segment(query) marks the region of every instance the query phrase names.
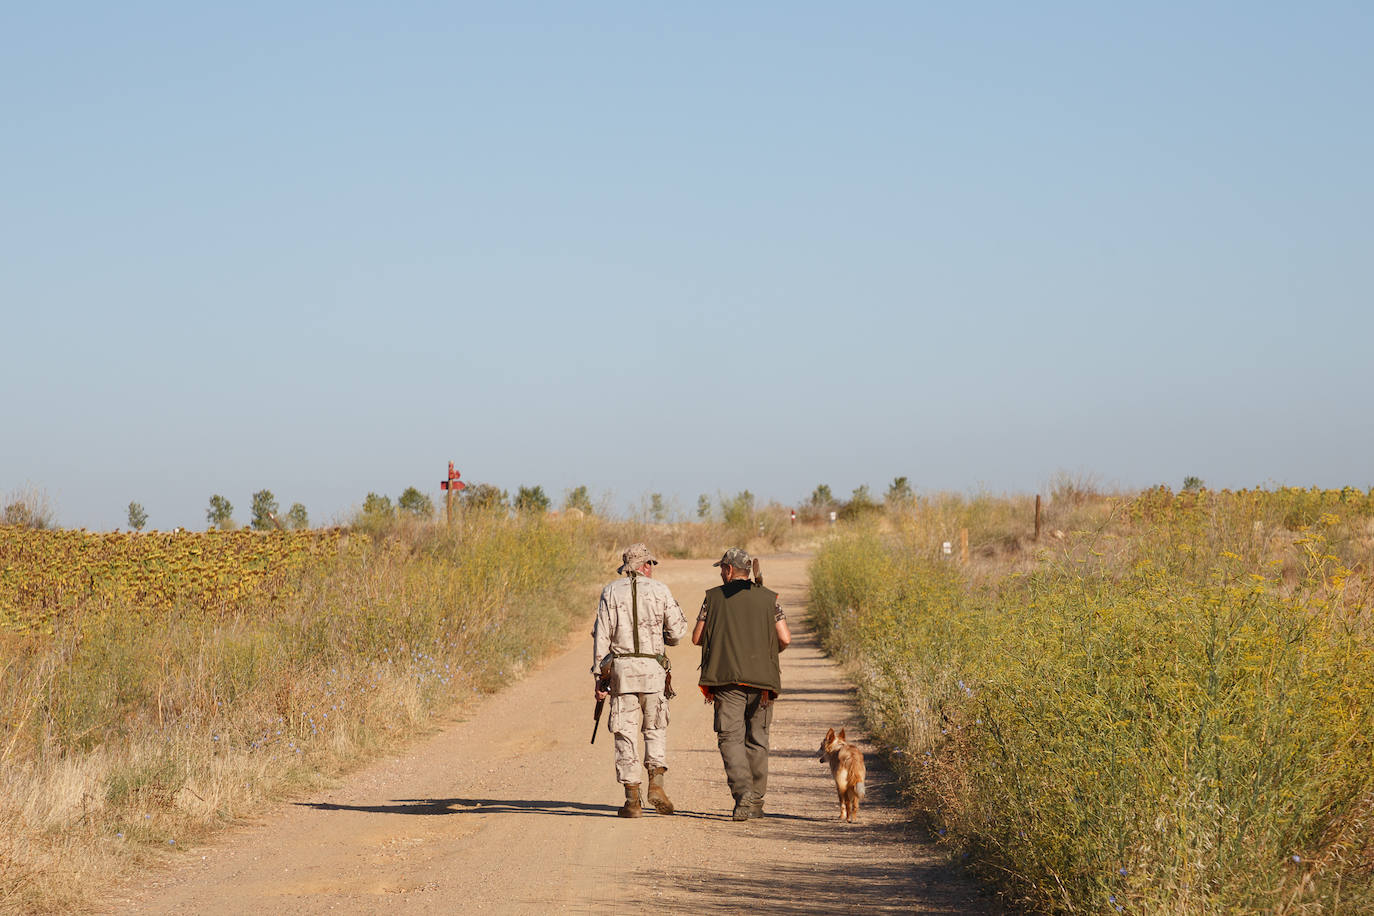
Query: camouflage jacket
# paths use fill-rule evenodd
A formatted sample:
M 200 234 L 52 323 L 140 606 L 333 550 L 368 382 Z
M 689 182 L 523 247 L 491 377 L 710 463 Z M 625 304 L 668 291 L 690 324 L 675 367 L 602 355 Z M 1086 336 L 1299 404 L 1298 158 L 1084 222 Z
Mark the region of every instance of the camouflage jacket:
M 602 590 L 592 634 L 593 648 L 592 673 L 597 674 L 607 654 L 615 656 L 610 687 L 612 694 L 663 692 L 666 672 L 663 665 L 654 657 L 626 657 L 636 652 L 633 621 L 634 611 L 630 577 L 625 577 L 611 583 Z M 665 645 L 676 645 L 688 630 L 687 620 L 667 586 L 649 577 L 638 576 L 636 584 L 639 628 L 638 651 L 641 656 L 663 656 Z

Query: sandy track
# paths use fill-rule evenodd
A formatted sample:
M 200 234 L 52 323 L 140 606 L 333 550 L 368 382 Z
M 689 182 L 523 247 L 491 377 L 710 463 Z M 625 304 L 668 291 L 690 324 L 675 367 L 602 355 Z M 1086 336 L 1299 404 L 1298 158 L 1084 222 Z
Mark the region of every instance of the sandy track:
M 588 607 L 587 627 L 541 669 L 474 707 L 467 718 L 344 779 L 339 786 L 273 809 L 259 825 L 235 828 L 109 901 L 107 912 L 229 914 L 544 912 L 823 913 L 828 912 L 993 913 L 990 898 L 955 872 L 915 834 L 898 802 L 892 774 L 870 753 L 867 800 L 856 826 L 840 823 L 833 784 L 814 751 L 828 725 L 859 731 L 851 691 L 802 623 L 806 557 L 785 554 L 762 560 L 766 584 L 780 592 L 796 638 L 783 657 L 783 690 L 775 716 L 766 819 L 741 823 L 729 820 L 731 804 L 706 707 L 694 689 L 698 650 L 688 644 L 670 650 L 679 687 L 669 734 L 667 788 L 679 813 L 625 821 L 614 814 L 624 796 L 614 778 L 611 740 L 603 727 L 591 746 L 590 625 L 595 609 Z M 708 561 L 665 561 L 656 571 L 693 619 L 704 591 L 719 581 Z

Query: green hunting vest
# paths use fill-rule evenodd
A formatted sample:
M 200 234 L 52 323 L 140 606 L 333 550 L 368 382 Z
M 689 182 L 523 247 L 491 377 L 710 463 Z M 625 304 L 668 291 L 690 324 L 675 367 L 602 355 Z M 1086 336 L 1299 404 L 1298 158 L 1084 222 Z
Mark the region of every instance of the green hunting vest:
M 706 687 L 728 686 L 739 684 L 780 692 L 781 682 L 775 614 L 777 593 L 746 580 L 735 580 L 707 591 L 705 601 L 707 613 L 701 646 L 701 673 L 699 684 Z

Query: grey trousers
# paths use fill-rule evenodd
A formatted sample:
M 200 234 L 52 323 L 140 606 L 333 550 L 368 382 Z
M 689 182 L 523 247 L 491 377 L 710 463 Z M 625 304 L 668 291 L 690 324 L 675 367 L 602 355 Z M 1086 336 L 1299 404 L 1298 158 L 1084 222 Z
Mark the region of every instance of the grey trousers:
M 769 744 L 769 731 L 774 703 L 761 704 L 765 692 L 756 688 L 736 686 L 712 688 L 714 696 L 714 726 L 730 792 L 737 801 L 751 794 L 761 801 L 767 789 Z

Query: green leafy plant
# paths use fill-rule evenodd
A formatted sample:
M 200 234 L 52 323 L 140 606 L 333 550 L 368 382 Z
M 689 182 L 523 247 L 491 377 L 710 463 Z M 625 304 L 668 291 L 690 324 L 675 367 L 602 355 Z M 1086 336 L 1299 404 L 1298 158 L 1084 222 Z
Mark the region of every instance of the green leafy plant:
M 290 528 L 298 530 L 309 529 L 309 520 L 306 508 L 303 504 L 296 502 L 288 510 L 286 516 L 287 522 Z
M 565 493 L 564 510 L 575 510 L 586 515 L 593 515 L 593 506 L 589 495 L 587 486 L 581 485 Z
M 263 489 L 252 494 L 250 527 L 254 530 L 263 531 L 275 529 L 276 525 L 273 520 L 279 511 L 278 501 L 270 490 Z
M 722 512 L 725 524 L 737 536 L 747 536 L 752 534 L 755 523 L 755 496 L 748 490 L 743 490 L 733 497 L 721 499 Z
M 844 504 L 839 511 L 840 518 L 853 519 L 878 510 L 879 506 L 873 499 L 867 485 L 861 485 L 853 490 L 849 501 Z
M 227 498 L 219 494 L 214 494 L 210 498 L 206 516 L 207 524 L 212 528 L 223 530 L 232 530 L 235 526 L 232 518 L 233 506 Z
M 369 492 L 365 498 L 362 507 L 362 513 L 369 518 L 375 519 L 390 518 L 394 516 L 394 509 L 390 497 Z
M 403 491 L 398 499 L 397 506 L 401 514 L 417 518 L 428 519 L 433 517 L 435 511 L 433 502 L 429 496 L 412 486 Z
M 519 486 L 515 502 L 515 509 L 521 513 L 546 513 L 550 506 L 550 502 L 541 485 L 527 486 Z
M 914 501 L 914 493 L 906 476 L 895 477 L 885 496 L 885 504 L 891 508 L 901 508 L 911 505 Z
M 508 506 L 508 492 L 491 484 L 479 483 L 468 486 L 462 493 L 462 503 L 466 509 L 488 512 L 505 511 Z
M 127 517 L 128 524 L 131 530 L 136 531 L 140 531 L 147 525 L 148 518 L 147 514 L 143 507 L 140 503 L 131 501 L 128 506 Z

